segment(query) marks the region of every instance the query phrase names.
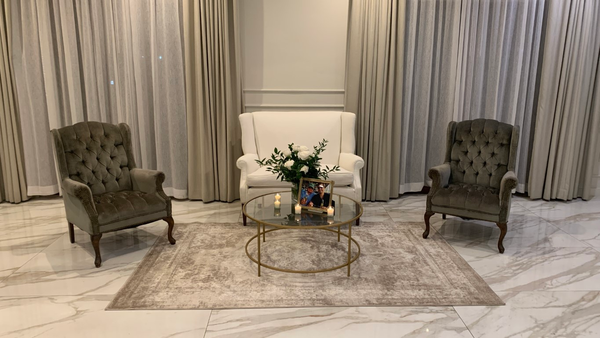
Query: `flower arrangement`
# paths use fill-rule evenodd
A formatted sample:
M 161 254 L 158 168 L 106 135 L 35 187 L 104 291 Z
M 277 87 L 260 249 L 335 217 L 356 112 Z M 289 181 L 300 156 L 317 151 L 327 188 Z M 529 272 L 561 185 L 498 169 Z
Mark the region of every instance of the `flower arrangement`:
M 292 143 L 288 145 L 287 149 L 279 150 L 276 147 L 271 157 L 255 161 L 261 166 L 267 166 L 267 171 L 277 174 L 277 179 L 284 181 L 291 182 L 297 191 L 301 178 L 317 178 L 327 179 L 329 173 L 340 170 L 337 165 L 330 168 L 329 166 L 321 167 L 319 155 L 325 150 L 328 141 L 324 139 L 316 146 L 311 150 L 305 146 L 299 146 Z

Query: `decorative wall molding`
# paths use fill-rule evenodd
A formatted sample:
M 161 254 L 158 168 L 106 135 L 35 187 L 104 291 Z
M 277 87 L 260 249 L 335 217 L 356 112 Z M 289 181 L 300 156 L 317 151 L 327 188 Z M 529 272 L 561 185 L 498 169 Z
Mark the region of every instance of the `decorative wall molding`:
M 289 94 L 344 94 L 346 90 L 342 89 L 243 89 L 243 93 L 256 93 Z
M 258 108 L 267 108 L 271 109 L 282 108 L 295 108 L 302 109 L 300 108 L 319 109 L 343 109 L 345 105 L 341 104 L 246 104 L 245 107 L 253 109 Z

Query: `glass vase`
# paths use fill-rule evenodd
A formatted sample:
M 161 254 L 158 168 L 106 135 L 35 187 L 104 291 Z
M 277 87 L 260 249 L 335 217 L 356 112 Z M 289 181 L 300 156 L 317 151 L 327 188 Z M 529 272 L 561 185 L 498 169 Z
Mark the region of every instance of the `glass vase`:
M 292 211 L 294 208 L 299 202 L 298 198 L 299 192 L 299 183 L 292 183 L 291 194 Z

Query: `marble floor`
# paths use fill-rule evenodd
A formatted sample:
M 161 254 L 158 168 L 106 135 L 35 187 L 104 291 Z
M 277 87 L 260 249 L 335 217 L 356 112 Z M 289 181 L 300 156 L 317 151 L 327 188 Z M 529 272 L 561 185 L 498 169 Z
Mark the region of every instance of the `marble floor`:
M 163 221 L 138 228 L 105 235 L 100 243 L 104 261 L 100 269 L 93 268 L 93 252 L 88 235 L 76 229 L 76 244 L 69 243 L 62 199 L 55 198 L 38 198 L 18 205 L 0 204 L 0 337 L 314 337 L 600 337 L 600 197 L 590 201 L 555 202 L 535 201 L 520 197 L 514 197 L 508 234 L 504 242 L 507 251 L 502 255 L 497 252 L 496 245 L 499 231 L 494 224 L 450 217 L 444 222 L 439 215 L 432 216 L 432 225 L 486 281 L 507 304 L 500 307 L 387 307 L 172 311 L 108 311 L 104 309 L 166 227 Z M 422 221 L 425 205 L 425 195 L 406 195 L 386 203 L 365 203 L 363 221 Z M 175 222 L 240 222 L 240 204 L 174 201 Z

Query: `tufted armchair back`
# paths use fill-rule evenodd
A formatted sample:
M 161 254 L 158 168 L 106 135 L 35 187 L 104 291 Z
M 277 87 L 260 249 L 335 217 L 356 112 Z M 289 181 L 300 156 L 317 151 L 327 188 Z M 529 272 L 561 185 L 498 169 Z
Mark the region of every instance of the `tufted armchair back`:
M 132 153 L 130 131 L 129 126 L 123 123 L 116 125 L 98 122 L 81 122 L 74 125 L 52 130 L 55 147 L 61 179 L 69 178 L 89 186 L 93 194 L 100 194 L 106 192 L 112 192 L 124 190 L 132 190 L 132 184 L 130 176 L 130 170 L 136 168 Z
M 448 127 L 446 157 L 445 162 L 450 162 L 451 172 L 449 183 L 465 183 L 500 189 L 500 183 L 506 171 L 514 171 L 519 135 L 519 127 L 487 119 L 477 119 L 459 122 L 450 122 Z

